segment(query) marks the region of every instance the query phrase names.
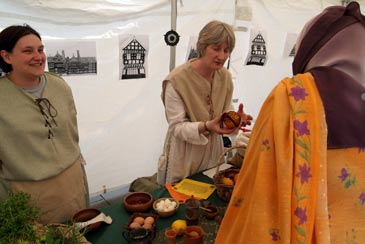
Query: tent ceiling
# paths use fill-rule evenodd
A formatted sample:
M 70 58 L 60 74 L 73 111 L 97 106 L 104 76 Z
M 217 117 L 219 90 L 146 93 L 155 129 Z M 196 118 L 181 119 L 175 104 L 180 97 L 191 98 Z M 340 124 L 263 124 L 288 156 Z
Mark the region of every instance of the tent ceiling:
M 72 0 L 63 0 L 62 2 L 49 0 L 40 0 L 36 1 L 32 0 L 1 0 L 0 18 L 9 16 L 20 19 L 38 21 L 42 22 L 45 21 L 61 24 L 79 25 L 84 24 L 96 24 L 121 20 L 125 20 L 129 18 L 135 18 L 141 15 L 147 15 L 160 8 L 165 5 L 170 5 L 170 0 L 125 0 L 121 1 L 113 0 L 80 0 L 76 1 Z M 53 19 L 48 19 L 50 14 Z

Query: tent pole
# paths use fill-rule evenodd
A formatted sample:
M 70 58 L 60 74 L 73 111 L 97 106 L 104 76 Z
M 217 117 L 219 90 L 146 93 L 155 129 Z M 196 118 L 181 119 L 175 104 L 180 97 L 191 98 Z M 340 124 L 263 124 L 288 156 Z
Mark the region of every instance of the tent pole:
M 175 31 L 176 31 L 176 27 L 177 9 L 177 0 L 171 0 L 171 29 Z M 176 50 L 176 46 L 171 46 L 170 49 L 170 71 L 172 71 L 175 67 L 175 62 Z

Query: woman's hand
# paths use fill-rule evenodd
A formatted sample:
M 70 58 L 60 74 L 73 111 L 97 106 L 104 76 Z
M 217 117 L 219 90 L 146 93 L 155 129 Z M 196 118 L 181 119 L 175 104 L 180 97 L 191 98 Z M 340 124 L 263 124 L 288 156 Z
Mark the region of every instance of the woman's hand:
M 205 125 L 209 131 L 214 132 L 218 134 L 230 134 L 234 132 L 237 128 L 232 128 L 232 129 L 225 126 L 223 122 L 222 124 L 221 118 L 223 114 L 223 113 L 219 116 L 218 116 L 212 120 L 208 121 L 205 122 Z
M 243 105 L 242 102 L 239 106 L 237 113 L 240 115 L 241 119 L 240 125 L 237 127 L 233 128 L 229 128 L 222 123 L 222 117 L 223 113 L 212 120 L 207 121 L 202 123 L 202 128 L 206 128 L 200 131 L 204 132 L 208 130 L 209 131 L 214 132 L 218 134 L 230 134 L 232 133 L 239 128 L 246 126 L 251 124 L 252 119 L 253 119 L 251 115 L 245 114 L 243 110 Z
M 252 119 L 253 119 L 252 116 L 244 113 L 243 108 L 244 107 L 242 103 L 240 103 L 239 106 L 237 113 L 241 116 L 241 125 L 238 127 L 241 127 L 239 128 L 244 127 L 248 125 L 251 125 Z

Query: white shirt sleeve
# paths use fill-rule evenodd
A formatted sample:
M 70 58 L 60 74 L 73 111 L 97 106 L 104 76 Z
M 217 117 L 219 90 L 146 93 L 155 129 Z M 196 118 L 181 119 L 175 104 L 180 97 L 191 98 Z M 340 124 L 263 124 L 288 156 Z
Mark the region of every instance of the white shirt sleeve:
M 199 134 L 198 128 L 199 122 L 192 122 L 188 120 L 186 113 L 185 106 L 181 98 L 169 82 L 168 82 L 166 86 L 165 95 L 165 111 L 167 119 L 169 126 L 169 130 L 171 130 L 174 136 L 180 139 L 188 142 L 192 144 L 203 145 L 208 144 L 208 140 L 203 134 Z

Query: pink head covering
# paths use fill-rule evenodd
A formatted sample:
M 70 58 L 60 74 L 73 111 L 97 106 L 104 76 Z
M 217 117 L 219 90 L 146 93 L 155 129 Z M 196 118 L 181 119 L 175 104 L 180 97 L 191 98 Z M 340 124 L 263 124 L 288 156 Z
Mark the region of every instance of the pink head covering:
M 347 8 L 340 6 L 327 7 L 323 12 L 312 19 L 305 25 L 298 38 L 296 45 L 296 54 L 302 49 L 309 46 L 301 46 L 303 42 L 317 42 L 310 47 L 315 47 L 318 42 L 321 46 L 308 55 L 307 50 L 302 51 L 302 55 L 307 55 L 306 61 L 302 62 L 301 70 L 297 70 L 297 73 L 301 72 L 305 72 L 315 67 L 324 66 L 331 67 L 347 74 L 357 81 L 365 85 L 365 18 L 360 13 L 358 3 L 352 2 Z M 315 34 L 322 28 L 323 33 L 323 37 L 311 38 L 307 36 Z M 336 21 L 344 24 L 331 30 L 337 23 Z M 347 15 L 351 16 L 352 22 L 350 17 L 346 19 Z
M 310 72 L 313 76 L 324 106 L 328 131 L 327 146 L 330 149 L 336 148 L 365 147 L 365 128 L 360 121 L 365 121 L 365 101 L 363 97 L 365 93 L 365 16 L 361 15 L 359 3 L 355 2 L 351 2 L 346 8 L 341 6 L 330 7 L 325 10 L 306 24 L 299 36 L 296 47 L 296 55 L 293 62 L 293 74 Z
M 365 26 L 358 22 L 347 27 L 336 34 L 314 55 L 305 67 L 305 71 L 309 70 L 315 67 L 322 66 L 327 66 L 341 71 L 347 74 L 365 86 Z

